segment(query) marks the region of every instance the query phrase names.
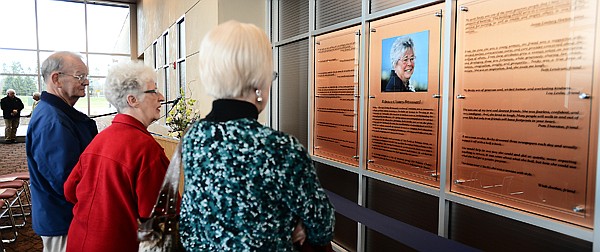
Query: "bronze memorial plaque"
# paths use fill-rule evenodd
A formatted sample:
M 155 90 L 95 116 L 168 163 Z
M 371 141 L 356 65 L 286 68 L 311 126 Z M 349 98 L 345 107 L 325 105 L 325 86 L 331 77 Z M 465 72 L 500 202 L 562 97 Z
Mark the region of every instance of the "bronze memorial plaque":
M 441 43 L 443 3 L 433 6 L 371 22 L 369 56 L 368 149 L 368 160 L 367 169 L 436 187 L 439 186 L 438 175 L 439 108 Z
M 594 59 L 594 46 L 598 1 L 542 0 L 520 1 L 458 1 L 456 44 L 456 54 L 452 180 L 451 191 L 549 217 L 588 227 L 592 226 L 593 194 L 595 170 L 590 164 L 595 162 L 595 140 L 590 134 L 592 119 L 594 109 L 590 98 L 594 82 L 599 81 L 593 79 Z
M 355 26 L 315 37 L 315 53 L 314 122 L 313 134 L 314 146 L 313 154 L 322 157 L 358 167 L 358 149 L 359 83 L 358 79 L 359 59 L 360 26 Z

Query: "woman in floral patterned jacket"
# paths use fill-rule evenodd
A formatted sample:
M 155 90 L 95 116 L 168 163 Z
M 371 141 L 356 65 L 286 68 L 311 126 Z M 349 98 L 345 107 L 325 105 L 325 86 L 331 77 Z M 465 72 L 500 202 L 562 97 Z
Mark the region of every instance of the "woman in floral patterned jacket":
M 183 138 L 183 160 L 185 184 L 181 208 L 180 233 L 182 242 L 188 251 L 294 251 L 293 241 L 300 240 L 316 245 L 322 245 L 331 242 L 333 234 L 334 210 L 318 180 L 309 154 L 296 138 L 260 124 L 257 120 L 259 114 L 266 106 L 272 81 L 278 76 L 272 71 L 273 67 L 271 45 L 264 31 L 254 25 L 229 21 L 216 27 L 205 36 L 200 47 L 200 77 L 207 93 L 216 98 L 211 111 L 205 118 L 194 124 Z

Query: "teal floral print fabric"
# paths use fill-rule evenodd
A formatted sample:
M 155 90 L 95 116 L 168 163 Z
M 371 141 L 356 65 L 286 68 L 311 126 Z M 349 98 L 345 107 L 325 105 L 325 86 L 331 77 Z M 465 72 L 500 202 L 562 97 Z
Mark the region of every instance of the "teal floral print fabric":
M 295 251 L 290 236 L 299 219 L 303 221 L 307 237 L 306 242 L 313 244 L 324 244 L 332 240 L 334 221 L 334 210 L 319 182 L 311 159 L 306 150 L 296 138 L 262 125 L 254 119 L 243 118 L 221 122 L 203 120 L 193 125 L 183 139 L 183 156 L 185 184 L 181 208 L 180 233 L 182 242 L 188 251 Z

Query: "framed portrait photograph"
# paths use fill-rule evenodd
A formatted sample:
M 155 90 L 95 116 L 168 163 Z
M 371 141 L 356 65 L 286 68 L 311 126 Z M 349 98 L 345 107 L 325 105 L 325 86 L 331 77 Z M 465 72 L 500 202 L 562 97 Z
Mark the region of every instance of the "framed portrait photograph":
M 381 65 L 381 92 L 427 92 L 428 88 L 429 48 L 429 30 L 388 38 L 382 40 Z

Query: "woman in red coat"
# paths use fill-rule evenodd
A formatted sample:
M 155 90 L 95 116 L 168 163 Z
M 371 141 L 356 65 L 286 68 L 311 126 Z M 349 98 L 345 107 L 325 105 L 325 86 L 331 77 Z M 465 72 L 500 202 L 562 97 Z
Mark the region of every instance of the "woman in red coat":
M 109 70 L 106 81 L 106 98 L 118 111 L 111 125 L 96 136 L 85 150 L 64 185 L 66 199 L 74 204 L 73 212 L 74 216 L 70 226 L 67 241 L 67 251 L 138 251 L 137 230 L 137 219 L 149 217 L 163 181 L 169 161 L 161 147 L 146 129 L 154 121 L 160 118 L 160 109 L 164 96 L 158 92 L 156 85 L 156 75 L 153 69 L 140 63 L 129 62 L 116 65 Z

